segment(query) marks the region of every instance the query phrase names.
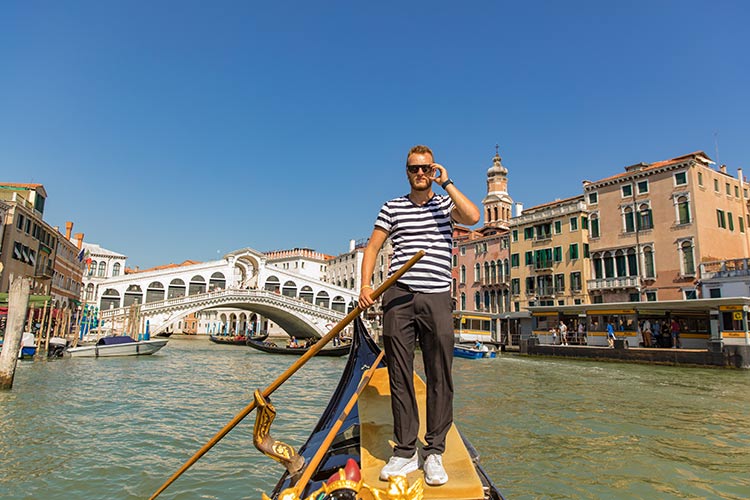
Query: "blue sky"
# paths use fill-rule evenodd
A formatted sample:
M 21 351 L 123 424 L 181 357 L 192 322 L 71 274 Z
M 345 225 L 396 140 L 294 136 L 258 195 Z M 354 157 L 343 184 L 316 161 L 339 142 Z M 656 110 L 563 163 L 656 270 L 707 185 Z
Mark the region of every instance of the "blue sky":
M 527 207 L 581 193 L 581 180 L 611 176 L 630 164 L 663 160 L 701 149 L 736 173 L 736 167 L 750 168 L 750 44 L 746 38 L 750 4 L 741 1 L 543 2 L 178 1 L 70 2 L 5 1 L 0 8 L 0 182 L 43 182 L 49 194 L 45 219 L 54 226 L 71 219 L 88 240 L 129 256 L 129 265 L 145 267 L 190 259 L 209 260 L 246 245 L 262 251 L 305 246 L 333 255 L 347 251 L 348 240 L 368 237 L 381 203 L 408 191 L 403 165 L 408 148 L 420 142 L 431 146 L 461 190 L 479 205 L 486 191 L 486 175 L 497 143 L 509 174 L 510 196 Z

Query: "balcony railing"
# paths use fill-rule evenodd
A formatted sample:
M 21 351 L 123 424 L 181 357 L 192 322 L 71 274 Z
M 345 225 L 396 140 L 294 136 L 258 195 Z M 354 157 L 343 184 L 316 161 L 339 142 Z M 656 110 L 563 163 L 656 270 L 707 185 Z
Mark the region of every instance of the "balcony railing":
M 588 280 L 587 283 L 589 290 L 605 290 L 620 289 L 637 288 L 640 284 L 640 278 L 636 276 L 630 276 L 626 277 L 618 277 L 598 279 Z
M 700 264 L 701 275 L 701 279 L 724 278 L 750 276 L 750 259 L 735 259 L 731 260 L 708 262 Z

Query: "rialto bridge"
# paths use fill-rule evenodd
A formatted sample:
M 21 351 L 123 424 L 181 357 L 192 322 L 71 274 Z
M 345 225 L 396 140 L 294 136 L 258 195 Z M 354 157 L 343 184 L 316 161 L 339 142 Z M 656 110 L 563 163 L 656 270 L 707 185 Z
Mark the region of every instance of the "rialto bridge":
M 140 321 L 148 320 L 152 334 L 164 330 L 190 314 L 213 308 L 229 308 L 246 310 L 269 319 L 289 333 L 303 338 L 320 336 L 326 333 L 332 324 L 343 318 L 346 312 L 355 306 L 358 296 L 355 291 L 330 284 L 293 271 L 267 265 L 265 254 L 247 248 L 226 254 L 221 260 L 183 266 L 169 267 L 105 279 L 86 296 L 86 303 L 98 305 L 105 330 L 109 324 L 117 326 L 131 313 L 133 304 L 138 305 Z

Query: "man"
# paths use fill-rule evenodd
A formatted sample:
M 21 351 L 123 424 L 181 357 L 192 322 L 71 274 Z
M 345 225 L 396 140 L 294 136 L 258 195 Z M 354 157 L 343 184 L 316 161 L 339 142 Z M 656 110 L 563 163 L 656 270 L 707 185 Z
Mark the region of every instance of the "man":
M 559 324 L 560 338 L 562 346 L 563 345 L 568 345 L 567 325 L 561 320 Z
M 615 337 L 614 328 L 611 321 L 608 321 L 606 326 L 607 330 L 607 337 L 608 345 L 610 348 L 614 348 L 614 343 Z
M 426 484 L 435 486 L 447 483 L 448 476 L 442 464 L 446 436 L 453 420 L 453 386 L 451 373 L 453 356 L 453 329 L 451 287 L 451 259 L 453 222 L 472 226 L 479 221 L 480 211 L 452 182 L 445 167 L 434 162 L 432 151 L 428 147 L 419 145 L 412 148 L 407 155 L 406 174 L 411 188 L 409 194 L 390 200 L 382 206 L 363 256 L 359 306 L 364 309 L 373 304 L 371 282 L 377 253 L 389 236 L 394 249 L 389 273 L 395 272 L 420 249 L 427 253 L 383 295 L 383 342 L 390 383 L 395 445 L 393 455 L 381 471 L 380 478 L 386 481 L 390 476 L 405 475 L 418 469 L 417 433 L 419 428 L 419 417 L 413 382 L 413 359 L 418 337 L 424 361 L 427 389 L 427 416 L 423 466 Z M 433 193 L 433 182 L 443 188 L 447 195 Z

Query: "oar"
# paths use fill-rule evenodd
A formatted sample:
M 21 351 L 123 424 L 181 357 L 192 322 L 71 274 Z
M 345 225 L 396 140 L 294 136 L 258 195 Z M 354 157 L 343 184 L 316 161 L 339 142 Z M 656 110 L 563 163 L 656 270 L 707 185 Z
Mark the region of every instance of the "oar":
M 363 375 L 361 380 L 355 392 L 352 396 L 334 424 L 305 469 L 301 477 L 296 483 L 294 487 L 294 491 L 297 497 L 300 497 L 305 487 L 330 447 L 331 444 L 363 391 L 368 384 L 384 355 L 382 350 L 373 363 Z
M 292 365 L 262 392 L 263 396 L 267 398 L 319 351 L 361 313 L 363 309 L 357 306 L 342 320 L 337 324 L 323 337 L 317 342 Z M 205 454 L 249 414 L 255 409 L 256 404 L 254 399 L 222 429 L 197 452 L 154 493 L 149 500 L 153 500 L 157 497 L 182 474 Z M 397 271 L 377 288 L 372 294 L 371 298 L 376 299 L 390 287 L 424 255 L 425 251 L 419 251 Z

